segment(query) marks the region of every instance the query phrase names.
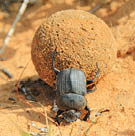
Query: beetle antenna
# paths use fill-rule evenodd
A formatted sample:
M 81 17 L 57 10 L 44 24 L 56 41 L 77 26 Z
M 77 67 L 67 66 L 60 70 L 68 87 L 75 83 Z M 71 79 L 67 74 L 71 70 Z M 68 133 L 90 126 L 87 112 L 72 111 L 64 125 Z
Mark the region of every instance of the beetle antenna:
M 55 57 L 56 48 L 52 53 L 52 65 L 53 71 L 57 74 L 61 71 L 56 68 L 55 67 L 55 63 L 54 65 L 55 59 L 54 55 Z

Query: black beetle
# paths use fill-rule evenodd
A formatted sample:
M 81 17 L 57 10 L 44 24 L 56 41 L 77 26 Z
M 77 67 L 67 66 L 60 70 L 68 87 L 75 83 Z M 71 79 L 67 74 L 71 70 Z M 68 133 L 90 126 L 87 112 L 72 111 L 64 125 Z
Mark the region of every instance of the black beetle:
M 55 59 L 54 60 L 55 52 L 54 50 L 52 53 L 52 65 L 53 69 L 57 76 L 56 77 L 56 88 L 57 92 L 56 103 L 59 109 L 57 112 L 57 114 L 55 119 L 60 125 L 59 119 L 59 115 L 67 111 L 68 113 L 63 115 L 63 120 L 64 118 L 67 122 L 71 122 L 76 120 L 76 119 L 80 117 L 76 115 L 73 115 L 77 113 L 77 111 L 84 110 L 84 109 L 88 111 L 84 118 L 82 119 L 86 122 L 89 117 L 90 113 L 90 110 L 88 106 L 87 105 L 87 101 L 85 97 L 84 97 L 86 93 L 90 93 L 96 90 L 96 88 L 95 87 L 92 91 L 91 88 L 92 88 L 96 85 L 95 84 L 91 85 L 93 86 L 89 88 L 91 90 L 87 90 L 87 89 L 86 85 L 91 84 L 94 82 L 99 74 L 100 71 L 97 65 L 98 70 L 97 72 L 94 80 L 86 80 L 86 77 L 83 71 L 80 70 L 75 68 L 69 68 L 62 70 L 61 71 L 56 68 L 55 67 L 54 63 Z M 71 120 L 69 118 L 71 117 L 67 117 L 64 115 L 72 115 Z

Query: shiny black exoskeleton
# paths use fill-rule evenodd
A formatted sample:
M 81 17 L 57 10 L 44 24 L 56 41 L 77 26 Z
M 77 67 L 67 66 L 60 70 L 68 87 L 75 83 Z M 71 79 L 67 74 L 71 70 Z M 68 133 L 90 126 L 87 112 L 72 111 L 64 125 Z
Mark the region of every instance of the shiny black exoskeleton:
M 86 77 L 83 71 L 80 70 L 75 68 L 69 68 L 59 71 L 59 70 L 55 68 L 54 61 L 54 60 L 55 50 L 52 54 L 52 65 L 53 69 L 57 76 L 56 77 L 56 88 L 57 92 L 56 103 L 59 109 L 57 113 L 56 120 L 60 125 L 59 119 L 59 115 L 62 114 L 63 114 L 63 119 L 67 121 L 68 122 L 72 122 L 78 119 L 79 117 L 78 111 L 83 110 L 85 110 L 84 109 L 88 111 L 84 118 L 82 119 L 86 122 L 89 117 L 90 113 L 90 110 L 88 106 L 87 105 L 87 101 L 85 97 L 86 93 L 90 93 L 96 90 L 96 88 L 88 90 L 87 89 L 86 85 L 91 84 L 95 81 L 100 72 L 99 67 L 94 80 L 86 80 Z M 95 84 L 91 86 L 93 87 L 92 88 L 96 85 Z M 67 114 L 64 113 L 67 111 Z M 70 117 L 65 117 L 68 116 Z

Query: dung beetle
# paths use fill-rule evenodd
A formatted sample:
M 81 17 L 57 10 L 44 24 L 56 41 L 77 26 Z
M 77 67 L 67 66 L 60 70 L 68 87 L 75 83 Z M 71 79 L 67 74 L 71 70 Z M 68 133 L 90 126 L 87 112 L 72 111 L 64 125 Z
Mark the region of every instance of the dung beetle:
M 98 70 L 94 79 L 95 80 L 86 80 L 86 76 L 85 76 L 84 72 L 76 68 L 69 68 L 61 70 L 61 71 L 56 68 L 55 67 L 54 60 L 55 62 L 55 54 L 56 50 L 52 52 L 52 66 L 53 70 L 56 74 L 56 103 L 59 109 L 57 112 L 57 114 L 55 120 L 58 124 L 60 124 L 59 117 L 59 115 L 63 114 L 63 119 L 64 119 L 68 122 L 72 122 L 76 120 L 79 116 L 78 111 L 85 110 L 87 110 L 87 113 L 83 119 L 86 122 L 89 117 L 90 113 L 90 109 L 87 105 L 87 101 L 85 97 L 86 93 L 90 93 L 96 90 L 96 88 L 92 89 L 95 85 L 96 84 L 93 84 L 96 80 L 99 74 L 100 70 L 97 65 Z M 93 85 L 87 91 L 87 85 L 88 85 L 91 84 Z M 65 117 L 68 116 L 70 117 Z

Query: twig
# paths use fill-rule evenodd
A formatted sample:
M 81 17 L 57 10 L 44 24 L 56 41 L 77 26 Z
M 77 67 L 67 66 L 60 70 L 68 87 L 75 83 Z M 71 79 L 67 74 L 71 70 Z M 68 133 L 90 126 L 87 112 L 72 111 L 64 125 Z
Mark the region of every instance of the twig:
M 20 19 L 27 7 L 27 5 L 29 2 L 29 0 L 24 0 L 17 14 L 16 18 L 13 23 L 9 31 L 7 36 L 4 41 L 3 46 L 0 50 L 0 54 L 3 54 L 9 41 L 9 40 L 14 32 L 15 28 L 15 27 L 17 23 Z
M 82 127 L 80 123 L 79 128 L 77 132 L 77 136 L 79 136 L 82 128 Z
M 93 123 L 89 125 L 89 126 L 84 132 L 84 136 L 87 136 L 88 131 L 89 131 L 94 124 L 97 123 L 97 122 L 99 118 L 97 118 L 96 122 Z
M 71 130 L 69 136 L 72 136 L 73 129 L 73 125 L 71 128 Z
M 28 65 L 30 61 L 30 59 L 25 66 L 18 80 L 16 87 L 16 94 L 18 97 L 18 90 L 20 82 L 20 80 L 24 72 Z
M 97 5 L 94 9 L 93 7 L 89 12 L 92 14 L 103 6 L 103 4 L 101 4 Z
M 7 76 L 9 77 L 7 78 L 13 78 L 12 74 L 7 71 L 6 69 L 2 68 L 0 68 L 1 73 L 2 72 Z

